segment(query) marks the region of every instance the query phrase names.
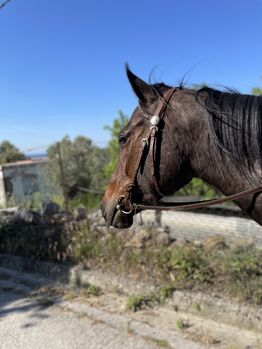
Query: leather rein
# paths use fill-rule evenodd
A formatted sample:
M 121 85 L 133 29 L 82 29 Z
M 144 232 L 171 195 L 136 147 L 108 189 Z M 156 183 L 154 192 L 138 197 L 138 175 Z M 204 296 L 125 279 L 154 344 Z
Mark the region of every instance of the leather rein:
M 179 88 L 171 88 L 163 95 L 158 104 L 154 115 L 150 117 L 150 127 L 147 136 L 141 139 L 141 144 L 131 179 L 125 194 L 118 198 L 118 203 L 115 208 L 125 214 L 130 214 L 134 212 L 146 210 L 158 210 L 173 211 L 197 209 L 214 205 L 221 204 L 228 201 L 233 201 L 253 195 L 262 191 L 262 185 L 221 198 L 189 202 L 174 202 L 162 203 L 162 205 L 151 205 L 137 204 L 132 202 L 132 191 L 136 184 L 137 175 L 142 165 L 142 158 L 148 154 L 150 163 L 150 169 L 152 180 L 151 186 L 154 187 L 155 192 L 161 197 L 165 196 L 160 190 L 156 175 L 155 161 L 156 155 L 157 135 L 159 130 L 158 125 L 164 117 L 166 109 L 173 95 Z

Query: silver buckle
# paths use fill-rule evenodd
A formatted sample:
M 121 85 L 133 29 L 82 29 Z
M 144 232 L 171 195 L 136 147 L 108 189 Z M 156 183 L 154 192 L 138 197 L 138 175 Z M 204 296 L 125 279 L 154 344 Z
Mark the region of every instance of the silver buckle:
M 150 124 L 153 126 L 157 126 L 159 124 L 160 120 L 159 116 L 157 115 L 153 115 L 150 119 Z

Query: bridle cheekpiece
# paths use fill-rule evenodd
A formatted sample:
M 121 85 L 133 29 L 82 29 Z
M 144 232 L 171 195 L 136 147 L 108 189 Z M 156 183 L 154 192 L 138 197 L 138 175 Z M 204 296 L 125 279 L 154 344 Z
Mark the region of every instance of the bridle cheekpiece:
M 159 197 L 163 197 L 165 195 L 160 190 L 156 175 L 155 161 L 156 153 L 156 147 L 158 130 L 159 130 L 158 126 L 160 122 L 164 117 L 166 109 L 169 103 L 171 98 L 177 89 L 179 89 L 178 87 L 167 90 L 159 101 L 154 114 L 148 117 L 150 125 L 148 134 L 141 139 L 139 152 L 129 184 L 124 195 L 122 195 L 118 198 L 118 202 L 116 206 L 116 209 L 121 211 L 124 214 L 131 214 L 134 210 L 136 211 L 138 205 L 131 202 L 132 196 L 132 191 L 136 184 L 136 180 L 138 172 L 142 165 L 142 159 L 146 151 L 148 151 L 148 155 L 150 162 L 150 169 L 152 180 L 151 186 L 156 193 L 157 193 Z

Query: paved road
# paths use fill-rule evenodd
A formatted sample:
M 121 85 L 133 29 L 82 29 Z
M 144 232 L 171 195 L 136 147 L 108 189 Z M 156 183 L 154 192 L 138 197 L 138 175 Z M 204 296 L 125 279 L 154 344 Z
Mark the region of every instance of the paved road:
M 177 334 L 167 330 L 159 329 L 155 326 L 149 325 L 138 320 L 134 320 L 125 313 L 121 314 L 113 313 L 104 309 L 98 308 L 93 305 L 67 301 L 58 298 L 52 301 L 44 297 L 40 298 L 35 296 L 33 292 L 36 285 L 48 284 L 46 280 L 27 274 L 20 275 L 16 272 L 0 267 L 0 349 L 40 349 L 44 348 L 53 349 L 79 349 L 83 348 L 94 349 L 155 349 L 159 348 L 188 349 L 201 349 L 202 346 L 181 338 Z

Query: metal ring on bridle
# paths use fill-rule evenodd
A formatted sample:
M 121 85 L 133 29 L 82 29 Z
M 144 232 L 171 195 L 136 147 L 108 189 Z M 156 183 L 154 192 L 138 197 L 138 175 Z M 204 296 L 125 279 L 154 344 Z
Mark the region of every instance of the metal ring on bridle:
M 126 215 L 128 215 L 132 213 L 133 212 L 133 208 L 134 207 L 130 206 L 130 210 L 128 211 L 123 210 L 120 206 L 120 209 L 118 210 L 122 211 L 120 212 Z
M 158 127 L 156 126 L 151 126 L 150 129 L 151 132 L 154 128 L 155 129 L 157 133 L 158 131 Z
M 121 208 L 121 202 L 124 198 L 123 194 L 122 197 L 121 195 L 118 199 L 118 204 L 116 205 L 116 209 L 122 211 L 120 212 L 126 215 L 128 215 L 132 213 L 133 211 L 133 207 L 131 204 L 130 207 L 129 211 L 127 211 Z
M 143 138 L 142 137 L 141 142 L 143 145 L 145 143 L 148 147 L 148 139 L 147 138 Z

